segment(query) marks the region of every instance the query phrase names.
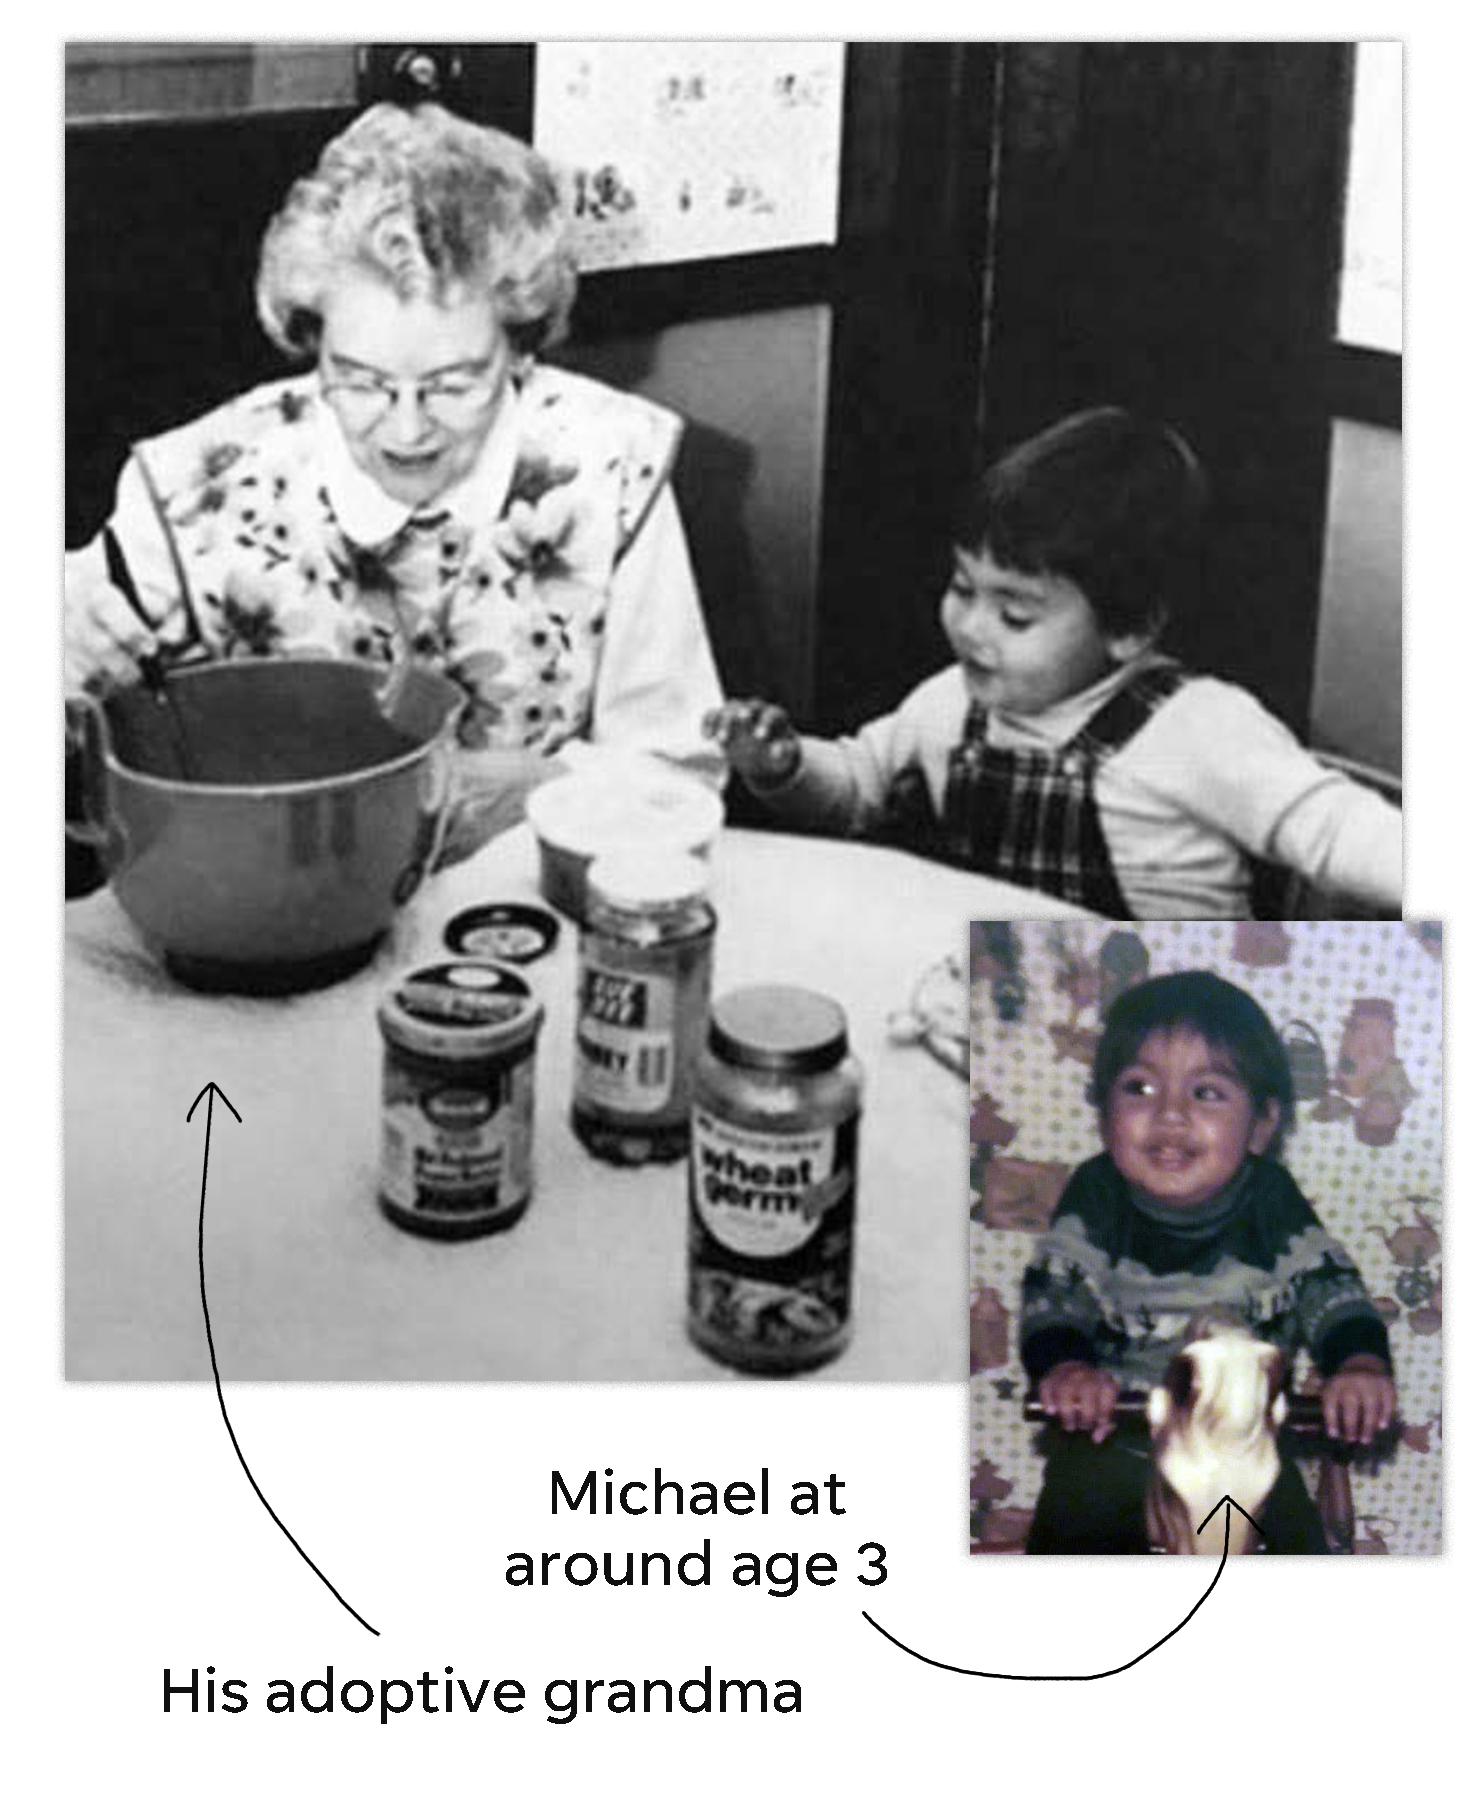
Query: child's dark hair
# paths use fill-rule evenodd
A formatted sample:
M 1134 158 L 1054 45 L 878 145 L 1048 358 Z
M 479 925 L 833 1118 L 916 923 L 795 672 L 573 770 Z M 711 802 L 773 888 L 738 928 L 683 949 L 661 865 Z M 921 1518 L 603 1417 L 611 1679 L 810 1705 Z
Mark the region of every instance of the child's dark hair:
M 1116 1080 L 1135 1060 L 1145 1039 L 1154 1032 L 1182 1028 L 1196 1031 L 1214 1051 L 1227 1055 L 1247 1089 L 1256 1115 L 1262 1113 L 1271 1101 L 1279 1107 L 1279 1123 L 1269 1145 L 1269 1154 L 1277 1154 L 1292 1123 L 1294 1103 L 1293 1079 L 1284 1046 L 1267 1014 L 1246 991 L 1207 971 L 1187 971 L 1153 978 L 1123 992 L 1110 1007 L 1093 1061 L 1089 1097 L 1103 1113 Z
M 1181 435 L 1161 422 L 1142 419 L 1119 407 L 1103 407 L 1070 415 L 1007 452 L 986 470 L 958 527 L 958 544 L 976 553 L 986 547 L 996 563 L 1025 573 L 1062 575 L 1077 584 L 1093 608 L 1102 631 L 1114 637 L 1159 630 L 1167 615 L 1195 601 L 1200 583 L 1202 524 L 1208 484 L 1200 463 Z

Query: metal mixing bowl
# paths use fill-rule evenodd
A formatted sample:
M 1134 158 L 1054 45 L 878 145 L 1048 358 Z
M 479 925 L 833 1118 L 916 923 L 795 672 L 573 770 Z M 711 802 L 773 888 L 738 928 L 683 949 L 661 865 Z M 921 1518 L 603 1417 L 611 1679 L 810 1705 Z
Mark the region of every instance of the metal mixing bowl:
M 412 665 L 392 671 L 373 665 L 328 659 L 253 659 L 174 670 L 161 690 L 138 687 L 68 709 L 83 742 L 83 818 L 67 830 L 96 847 L 118 900 L 150 946 L 179 978 L 192 985 L 241 991 L 291 991 L 337 978 L 364 961 L 432 865 L 444 826 L 461 689 L 441 673 Z

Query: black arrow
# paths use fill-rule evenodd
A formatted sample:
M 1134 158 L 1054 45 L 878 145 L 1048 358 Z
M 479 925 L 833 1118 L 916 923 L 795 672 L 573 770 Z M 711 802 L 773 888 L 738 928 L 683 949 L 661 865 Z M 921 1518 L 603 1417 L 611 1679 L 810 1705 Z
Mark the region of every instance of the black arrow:
M 1222 1515 L 1222 1553 L 1228 1556 L 1228 1535 L 1233 1525 L 1233 1507 L 1237 1507 L 1261 1539 L 1263 1534 L 1258 1529 L 1258 1523 L 1251 1512 L 1244 1512 L 1244 1508 L 1240 1507 L 1231 1494 L 1225 1494 L 1197 1528 L 1197 1535 L 1201 1536 L 1208 1526 L 1208 1521 L 1219 1506 L 1229 1508 Z
M 203 1115 L 203 1180 L 198 1189 L 198 1298 L 203 1301 L 203 1332 L 209 1341 L 209 1361 L 214 1371 L 214 1381 L 220 1380 L 220 1365 L 214 1361 L 214 1333 L 209 1322 L 209 1294 L 203 1290 L 203 1196 L 209 1187 L 209 1136 L 214 1128 L 214 1094 L 218 1094 L 240 1124 L 245 1123 L 229 1104 L 229 1094 L 212 1082 L 206 1082 L 195 1095 L 184 1124 L 191 1123 L 198 1104 L 209 1093 L 209 1106 Z

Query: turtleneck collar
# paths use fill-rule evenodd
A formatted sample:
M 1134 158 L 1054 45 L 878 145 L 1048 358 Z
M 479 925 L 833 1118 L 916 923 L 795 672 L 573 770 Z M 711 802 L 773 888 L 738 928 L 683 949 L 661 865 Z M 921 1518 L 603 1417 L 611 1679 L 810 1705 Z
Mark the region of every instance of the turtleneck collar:
M 1249 1155 L 1228 1183 L 1213 1198 L 1194 1206 L 1179 1208 L 1158 1201 L 1131 1184 L 1126 1185 L 1131 1204 L 1147 1219 L 1182 1237 L 1201 1238 L 1212 1235 L 1237 1214 L 1246 1202 L 1258 1159 Z
M 1114 696 L 1149 670 L 1172 665 L 1173 659 L 1158 650 L 1147 650 L 1114 668 L 1088 687 L 1059 701 L 1035 714 L 1016 714 L 997 709 L 977 713 L 989 743 L 999 748 L 1057 751 L 1065 747 Z

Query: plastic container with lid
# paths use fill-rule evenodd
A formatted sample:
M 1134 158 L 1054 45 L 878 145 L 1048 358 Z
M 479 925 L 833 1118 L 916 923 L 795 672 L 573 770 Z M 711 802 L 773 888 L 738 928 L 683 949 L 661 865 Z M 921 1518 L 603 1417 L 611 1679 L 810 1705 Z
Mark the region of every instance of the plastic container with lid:
M 384 1213 L 400 1226 L 438 1237 L 466 1237 L 507 1228 L 521 1218 L 531 1197 L 535 1048 L 544 1010 L 518 970 L 487 961 L 457 960 L 415 969 L 394 986 L 379 1006 L 379 1023 L 384 1042 L 382 1163 L 379 1194 Z
M 687 1153 L 692 1066 L 706 1033 L 716 915 L 707 898 L 708 866 L 696 856 L 655 847 L 615 852 L 595 859 L 587 873 L 587 922 L 581 933 L 571 1125 L 589 1150 L 605 1160 L 626 1164 L 674 1160 Z
M 861 1086 L 861 1069 L 849 1050 L 845 1014 L 834 1000 L 803 988 L 765 986 L 735 990 L 712 1003 L 707 1041 L 694 1076 L 689 1184 L 689 1332 L 699 1345 L 718 1359 L 758 1373 L 790 1373 L 826 1362 L 844 1349 L 850 1332 Z
M 586 874 L 593 859 L 621 849 L 658 847 L 706 857 L 723 822 L 721 798 L 703 782 L 646 756 L 612 761 L 549 780 L 530 792 L 525 811 L 539 844 L 541 889 L 548 902 L 579 923 L 585 921 Z

